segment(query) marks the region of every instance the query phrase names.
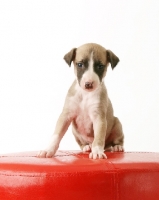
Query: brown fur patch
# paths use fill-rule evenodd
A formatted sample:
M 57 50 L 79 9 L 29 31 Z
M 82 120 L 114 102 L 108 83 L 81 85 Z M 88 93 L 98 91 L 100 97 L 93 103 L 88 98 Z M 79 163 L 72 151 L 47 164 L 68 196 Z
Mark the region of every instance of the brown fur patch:
M 107 63 L 106 49 L 103 47 L 97 44 L 91 43 L 87 43 L 89 44 L 85 44 L 77 48 L 76 52 L 75 61 L 76 62 L 80 62 L 82 60 L 89 60 L 90 58 L 91 51 L 92 52 L 94 52 L 93 56 L 93 60 L 95 61 L 99 61 L 104 65 L 108 64 Z

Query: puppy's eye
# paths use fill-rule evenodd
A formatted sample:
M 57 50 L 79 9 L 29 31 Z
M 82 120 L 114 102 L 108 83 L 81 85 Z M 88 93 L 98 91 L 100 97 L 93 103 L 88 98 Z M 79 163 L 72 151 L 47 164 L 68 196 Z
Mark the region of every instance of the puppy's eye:
M 82 69 L 83 63 L 77 63 L 77 65 L 80 69 L 81 67 Z
M 97 66 L 97 70 L 98 69 L 100 70 L 104 68 L 104 65 L 101 64 Z

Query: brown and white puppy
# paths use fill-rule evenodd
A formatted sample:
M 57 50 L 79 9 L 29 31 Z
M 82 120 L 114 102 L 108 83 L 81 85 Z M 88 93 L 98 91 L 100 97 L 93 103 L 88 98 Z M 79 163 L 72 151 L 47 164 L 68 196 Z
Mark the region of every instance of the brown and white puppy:
M 118 118 L 113 116 L 113 110 L 112 105 L 108 97 L 106 88 L 104 82 L 104 78 L 106 74 L 109 63 L 110 63 L 113 70 L 119 61 L 119 59 L 112 51 L 108 50 L 101 46 L 97 44 L 92 43 L 88 43 L 83 45 L 78 48 L 74 48 L 64 56 L 64 59 L 70 67 L 73 60 L 74 67 L 74 71 L 76 78 L 70 88 L 66 97 L 64 106 L 61 114 L 57 122 L 56 127 L 49 146 L 45 150 L 38 153 L 38 157 L 52 157 L 56 152 L 59 146 L 61 140 L 68 128 L 72 122 L 72 131 L 78 144 L 84 152 L 90 152 L 89 157 L 94 159 L 99 158 L 107 158 L 104 152 L 105 150 L 118 151 L 124 151 L 123 144 L 124 137 L 121 124 Z

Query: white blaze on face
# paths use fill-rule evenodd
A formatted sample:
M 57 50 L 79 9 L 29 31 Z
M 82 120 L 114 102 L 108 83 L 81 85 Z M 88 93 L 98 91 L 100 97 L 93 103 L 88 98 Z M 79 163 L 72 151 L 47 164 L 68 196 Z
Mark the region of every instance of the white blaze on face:
M 84 90 L 91 91 L 96 89 L 100 83 L 99 77 L 98 76 L 94 71 L 94 64 L 93 55 L 93 51 L 90 56 L 90 59 L 88 63 L 88 70 L 86 70 L 81 79 L 80 84 L 80 85 Z M 86 83 L 92 83 L 93 87 L 92 89 L 86 89 L 85 86 Z

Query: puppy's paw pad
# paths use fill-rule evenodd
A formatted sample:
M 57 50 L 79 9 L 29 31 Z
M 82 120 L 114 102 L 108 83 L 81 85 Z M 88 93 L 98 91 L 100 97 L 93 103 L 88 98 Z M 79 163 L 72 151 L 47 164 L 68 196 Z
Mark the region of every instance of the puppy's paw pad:
M 83 148 L 83 152 L 90 152 L 91 150 L 91 146 L 89 145 L 85 145 Z
M 124 152 L 124 150 L 123 146 L 119 145 L 114 145 L 116 146 L 112 147 L 112 151 L 117 152 Z

